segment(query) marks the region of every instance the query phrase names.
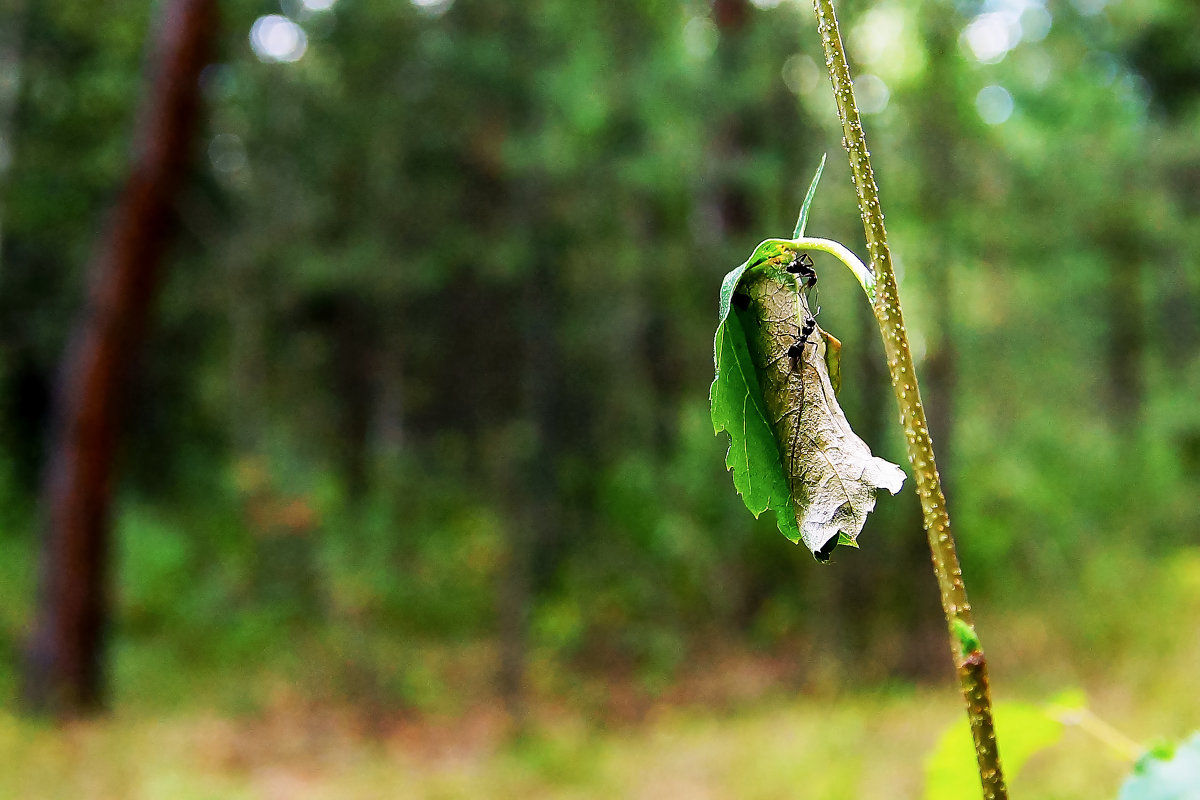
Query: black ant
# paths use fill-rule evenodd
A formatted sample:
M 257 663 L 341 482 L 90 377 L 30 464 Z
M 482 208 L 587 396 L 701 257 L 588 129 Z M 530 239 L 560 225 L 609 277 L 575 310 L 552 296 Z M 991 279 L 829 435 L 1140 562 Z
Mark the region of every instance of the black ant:
M 800 434 L 804 426 L 804 345 L 809 344 L 816 348 L 818 343 L 809 339 L 817 328 L 817 320 L 812 319 L 812 314 L 804 314 L 804 324 L 799 326 L 797 339 L 787 349 L 787 357 L 793 362 L 787 378 L 789 384 L 796 377 L 796 403 L 793 411 L 787 412 L 796 414 L 796 422 L 792 427 L 792 442 L 788 450 L 788 464 L 787 475 L 792 480 L 798 480 L 797 471 L 797 460 L 800 454 Z
M 797 275 L 801 279 L 801 289 L 805 294 L 806 300 L 817 285 L 817 277 L 813 260 L 807 252 L 801 252 L 786 268 L 787 272 Z M 788 357 L 793 359 L 793 366 L 803 353 L 803 346 L 809 343 L 809 338 L 816 328 L 814 316 L 810 313 L 805 316 L 802 326 L 799 329 L 799 336 L 797 342 L 790 346 L 787 353 Z
M 801 280 L 801 290 L 805 292 L 806 300 L 817 283 L 817 276 L 811 256 L 806 252 L 802 252 L 785 267 L 787 272 L 798 275 Z M 816 342 L 809 342 L 809 338 L 816 329 L 816 323 L 812 314 L 806 314 L 797 339 L 787 350 L 787 357 L 792 360 L 792 372 L 797 371 L 797 365 L 803 354 L 804 345 Z M 732 304 L 743 310 L 749 309 L 750 297 L 736 292 L 732 297 Z
M 803 418 L 805 387 L 803 374 L 804 366 L 804 347 L 811 343 L 816 349 L 818 342 L 809 340 L 816 329 L 816 323 L 812 314 L 806 314 L 802 324 L 799 328 L 797 340 L 786 350 L 786 355 L 792 361 L 789 376 L 794 375 L 798 377 L 797 395 L 795 413 L 796 417 L 789 450 L 790 454 L 789 476 L 795 476 L 796 472 Z M 810 288 L 815 282 L 815 275 L 809 276 L 812 282 L 807 284 L 806 288 Z
M 787 356 L 793 360 L 798 359 L 803 355 L 803 346 L 810 343 L 809 338 L 816 328 L 816 323 L 814 318 L 808 314 L 799 330 L 799 335 L 797 341 L 790 346 L 787 352 Z
M 811 257 L 807 252 L 803 252 L 790 264 L 786 268 L 787 272 L 797 275 L 803 279 L 802 287 L 808 294 L 817 285 L 817 275 L 814 268 L 814 263 Z

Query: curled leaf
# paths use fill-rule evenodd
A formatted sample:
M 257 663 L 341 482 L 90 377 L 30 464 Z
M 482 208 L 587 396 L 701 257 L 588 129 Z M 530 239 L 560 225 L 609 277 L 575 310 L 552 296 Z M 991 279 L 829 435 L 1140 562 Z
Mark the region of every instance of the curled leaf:
M 778 444 L 794 511 L 804 543 L 818 556 L 831 550 L 834 543 L 853 544 L 875 504 L 875 491 L 882 487 L 894 494 L 900 490 L 905 476 L 899 466 L 873 456 L 865 443 L 851 429 L 837 401 L 826 358 L 830 344 L 818 327 L 804 338 L 804 321 L 812 319 L 805 294 L 799 290 L 794 276 L 778 268 L 766 267 L 748 271 L 740 282 L 739 291 L 749 299 L 746 310 L 736 309 L 747 335 L 750 352 L 761 383 L 764 404 Z
M 899 466 L 872 456 L 866 444 L 853 433 L 835 398 L 841 387 L 840 341 L 816 326 L 794 270 L 807 276 L 807 288 L 815 284 L 811 258 L 802 262 L 808 249 L 832 254 L 852 271 L 873 303 L 875 280 L 869 269 L 843 245 L 830 240 L 804 237 L 810 209 L 825 162 L 822 158 L 801 208 L 793 239 L 768 239 L 760 243 L 747 261 L 724 276 L 720 292 L 719 321 L 714 344 L 716 375 L 709 395 L 714 432 L 728 431 L 732 440 L 725 460 L 746 506 L 757 517 L 767 509 L 775 510 L 780 531 L 794 543 L 803 540 L 818 560 L 825 561 L 838 543 L 854 546 L 880 487 L 897 494 L 905 477 Z

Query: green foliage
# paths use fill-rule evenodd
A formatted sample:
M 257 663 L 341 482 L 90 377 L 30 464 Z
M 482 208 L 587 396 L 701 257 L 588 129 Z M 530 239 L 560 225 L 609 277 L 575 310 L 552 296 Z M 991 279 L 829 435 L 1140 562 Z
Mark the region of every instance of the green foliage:
M 1154 748 L 1140 759 L 1121 788 L 1118 800 L 1197 800 L 1200 796 L 1200 734 L 1196 734 L 1176 747 Z
M 617 664 L 655 684 L 705 647 L 696 638 L 759 631 L 761 646 L 816 641 L 885 673 L 902 663 L 943 663 L 944 647 L 901 638 L 926 620 L 925 584 L 904 577 L 926 567 L 912 499 L 880 505 L 854 575 L 795 573 L 803 556 L 756 532 L 717 459 L 704 391 L 711 380 L 712 286 L 767 231 L 790 231 L 813 162 L 838 143 L 808 7 L 745 8 L 741 24 L 718 25 L 705 4 L 540 0 L 522 5 L 456 1 L 439 16 L 408 3 L 346 2 L 302 19 L 310 47 L 296 64 L 260 63 L 246 37 L 262 3 L 223 2 L 223 40 L 205 83 L 207 106 L 192 173 L 177 205 L 179 234 L 139 378 L 129 384 L 117 535 L 119 697 L 183 698 L 210 674 L 255 674 L 260 661 L 293 678 L 305 659 L 352 695 L 445 701 L 455 683 L 421 661 L 429 640 L 489 640 L 514 534 L 527 530 L 531 510 L 548 502 L 551 523 L 536 541 L 530 599 L 531 649 L 569 686 L 573 670 Z M 847 6 L 850 58 L 890 87 L 889 105 L 868 118 L 911 324 L 935 442 L 948 467 L 950 503 L 975 601 L 1003 619 L 1055 607 L 1055 620 L 1037 628 L 1048 652 L 1074 664 L 1170 647 L 1175 626 L 1146 624 L 1145 608 L 1198 608 L 1173 577 L 1200 521 L 1200 364 L 1195 181 L 1196 81 L 1184 80 L 1197 48 L 1145 46 L 1146 33 L 1186 43 L 1193 5 L 1170 0 L 1108 5 L 1091 15 L 1055 5 L 1045 39 L 1023 41 L 997 63 L 979 63 L 959 43 L 974 8 Z M 81 271 L 127 161 L 150 5 L 26 1 L 18 106 L 4 128 L 0 263 L 0 689 L 10 698 L 32 607 L 37 544 L 35 500 L 56 363 L 84 294 Z M 845 340 L 843 405 L 856 430 L 892 462 L 903 458 L 874 331 L 850 275 L 822 268 L 820 322 Z M 843 159 L 833 158 L 806 227 L 852 243 L 860 235 Z M 236 475 L 247 460 L 266 464 L 262 508 L 300 501 L 319 511 L 303 531 L 251 522 Z M 975 107 L 980 89 L 995 84 L 1011 92 L 1016 111 L 1003 125 L 983 124 Z M 234 137 L 244 161 L 213 159 L 215 136 Z M 860 637 L 822 610 L 836 603 L 867 632 Z M 903 53 L 873 52 L 874 41 L 904 42 Z M 1140 392 L 1118 387 L 1122 375 L 1139 376 Z
M 964 716 L 945 729 L 925 763 L 926 782 L 923 800 L 960 800 L 978 795 L 980 790 L 980 779 L 968 721 Z M 1002 743 L 1001 758 L 1006 777 L 1011 781 L 1032 756 L 1056 743 L 1062 736 L 1064 725 L 1048 709 L 1022 703 L 1001 702 L 992 707 L 997 739 Z

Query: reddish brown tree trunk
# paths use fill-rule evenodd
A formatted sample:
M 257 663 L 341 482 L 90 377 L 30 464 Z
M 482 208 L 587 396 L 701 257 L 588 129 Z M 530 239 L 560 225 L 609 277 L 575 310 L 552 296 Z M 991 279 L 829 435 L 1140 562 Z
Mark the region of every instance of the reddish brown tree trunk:
M 206 63 L 216 24 L 215 0 L 171 0 L 162 11 L 148 89 L 141 106 L 130 175 L 89 267 L 89 298 L 63 359 L 42 498 L 43 534 L 39 604 L 28 656 L 25 699 L 30 709 L 63 717 L 99 709 L 103 698 L 102 646 L 108 610 L 109 517 L 121 400 L 142 340 L 172 219 L 171 200 L 185 171 L 198 108 L 200 71 Z

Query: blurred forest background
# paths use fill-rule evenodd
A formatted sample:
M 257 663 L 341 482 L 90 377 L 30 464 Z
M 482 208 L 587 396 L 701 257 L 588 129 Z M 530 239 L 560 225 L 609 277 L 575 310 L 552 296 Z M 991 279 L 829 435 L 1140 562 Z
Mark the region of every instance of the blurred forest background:
M 831 156 L 808 230 L 866 253 L 811 7 L 791 0 L 529 0 L 303 0 L 222 2 L 185 179 L 170 201 L 175 230 L 148 330 L 121 393 L 103 680 L 112 719 L 57 732 L 20 718 L 23 666 L 38 611 L 38 561 L 47 509 L 39 504 L 59 364 L 85 302 L 86 272 L 129 171 L 157 4 L 4 0 L 0 17 L 0 788 L 17 797 L 373 797 L 399 779 L 417 796 L 638 796 L 631 774 L 668 770 L 651 796 L 779 797 L 808 763 L 809 797 L 917 796 L 920 757 L 960 710 L 915 496 L 882 497 L 859 543 L 823 567 L 741 506 L 707 415 L 719 279 L 766 237 L 788 235 L 816 163 Z M 901 289 L 968 583 L 1001 698 L 1080 686 L 1136 739 L 1181 735 L 1198 726 L 1200 527 L 1200 10 L 1192 0 L 846 0 L 839 8 L 900 271 Z M 851 275 L 819 256 L 821 325 L 845 342 L 843 407 L 880 456 L 906 464 L 875 325 Z M 1073 778 L 1069 763 L 1041 774 L 1064 797 L 1112 796 L 1122 765 Z M 505 745 L 514 718 L 536 732 Z

